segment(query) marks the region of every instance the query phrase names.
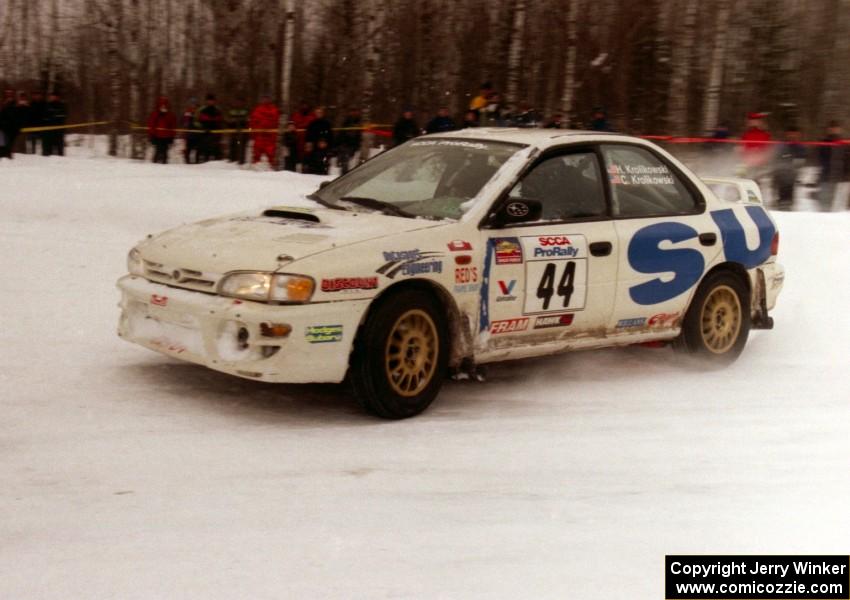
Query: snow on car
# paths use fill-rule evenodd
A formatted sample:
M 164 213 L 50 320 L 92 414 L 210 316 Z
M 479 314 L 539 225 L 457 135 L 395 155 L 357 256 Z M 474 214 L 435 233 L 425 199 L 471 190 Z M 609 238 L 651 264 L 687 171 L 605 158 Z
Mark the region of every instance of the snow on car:
M 378 156 L 313 193 L 314 208 L 282 205 L 182 226 L 144 240 L 129 252 L 128 274 L 117 282 L 122 294 L 119 336 L 162 353 L 246 378 L 272 382 L 342 382 L 347 376 L 362 407 L 384 418 L 404 418 L 420 413 L 435 399 L 447 371 L 471 371 L 476 365 L 579 349 L 663 341 L 715 363 L 729 363 L 741 353 L 751 328 L 772 328 L 771 316 L 785 273 L 776 260 L 779 236 L 774 222 L 759 202 L 722 200 L 676 159 L 650 142 L 621 135 L 543 130 L 477 129 L 418 138 Z

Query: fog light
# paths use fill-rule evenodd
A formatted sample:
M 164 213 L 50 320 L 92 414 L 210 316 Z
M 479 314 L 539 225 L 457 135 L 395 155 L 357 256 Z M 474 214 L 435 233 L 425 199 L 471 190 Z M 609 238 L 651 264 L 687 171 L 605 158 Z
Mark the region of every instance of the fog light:
M 287 324 L 271 323 L 261 323 L 260 328 L 261 335 L 264 337 L 287 337 L 291 331 L 291 326 Z

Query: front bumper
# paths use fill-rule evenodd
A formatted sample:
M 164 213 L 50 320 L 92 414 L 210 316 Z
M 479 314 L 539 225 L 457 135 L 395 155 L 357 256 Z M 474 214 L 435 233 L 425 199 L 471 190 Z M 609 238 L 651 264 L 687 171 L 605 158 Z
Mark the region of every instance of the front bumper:
M 357 329 L 370 301 L 361 300 L 282 306 L 239 300 L 157 284 L 138 276 L 127 275 L 116 283 L 122 295 L 119 305 L 122 311 L 117 332 L 122 338 L 167 355 L 245 378 L 288 383 L 339 382 L 344 379 L 353 342 Z M 273 337 L 272 325 L 285 325 L 292 329 L 285 337 Z

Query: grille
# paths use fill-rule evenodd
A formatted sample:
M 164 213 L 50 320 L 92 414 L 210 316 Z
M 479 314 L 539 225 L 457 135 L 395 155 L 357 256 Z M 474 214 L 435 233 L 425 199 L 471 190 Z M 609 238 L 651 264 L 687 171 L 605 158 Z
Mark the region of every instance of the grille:
M 164 283 L 171 286 L 209 292 L 214 291 L 219 275 L 186 268 L 162 264 L 144 260 L 145 277 L 153 281 Z

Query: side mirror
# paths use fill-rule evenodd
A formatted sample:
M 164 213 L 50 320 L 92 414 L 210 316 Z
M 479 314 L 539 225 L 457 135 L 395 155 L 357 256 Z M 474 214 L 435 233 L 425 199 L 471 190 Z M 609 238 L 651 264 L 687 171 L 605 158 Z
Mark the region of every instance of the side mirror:
M 539 221 L 542 213 L 542 204 L 540 201 L 531 199 L 518 199 L 508 198 L 502 205 L 495 214 L 494 221 L 494 225 L 501 226 L 516 223 Z

